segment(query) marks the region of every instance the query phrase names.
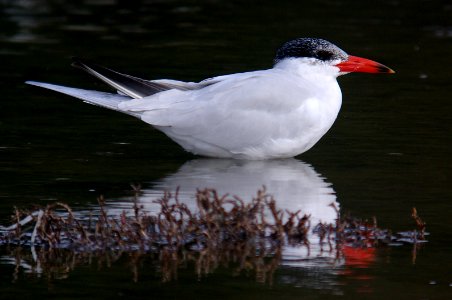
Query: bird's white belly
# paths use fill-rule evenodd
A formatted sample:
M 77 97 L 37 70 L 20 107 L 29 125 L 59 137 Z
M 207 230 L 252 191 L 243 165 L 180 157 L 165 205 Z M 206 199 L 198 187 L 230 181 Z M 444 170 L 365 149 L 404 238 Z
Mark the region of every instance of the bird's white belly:
M 292 116 L 288 117 L 283 124 L 285 133 L 280 133 L 278 137 L 269 137 L 263 144 L 244 149 L 244 151 L 238 155 L 231 156 L 237 158 L 256 159 L 279 158 L 293 157 L 305 152 L 315 145 L 321 138 L 332 126 L 336 118 L 340 108 L 340 98 L 336 105 L 325 107 L 325 104 L 318 101 L 318 99 L 309 99 L 303 108 Z
M 230 122 L 223 126 L 216 127 L 214 122 L 210 126 L 212 130 L 199 130 L 199 134 L 184 135 L 170 127 L 159 128 L 186 150 L 195 154 L 204 156 L 243 159 L 264 159 L 294 157 L 308 150 L 317 143 L 320 139 L 329 129 L 335 121 L 341 105 L 341 96 L 340 92 L 323 99 L 314 98 L 303 101 L 303 105 L 289 113 L 283 115 L 271 114 L 259 117 L 250 112 L 248 117 L 239 115 L 236 122 Z M 209 125 L 205 124 L 208 129 Z

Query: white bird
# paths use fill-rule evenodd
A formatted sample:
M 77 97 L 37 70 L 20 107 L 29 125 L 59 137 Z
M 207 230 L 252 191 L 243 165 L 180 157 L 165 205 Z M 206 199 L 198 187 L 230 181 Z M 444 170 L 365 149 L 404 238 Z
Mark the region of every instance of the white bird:
M 164 79 L 158 80 L 146 80 L 117 72 L 98 65 L 75 59 L 73 65 L 82 69 L 102 80 L 117 90 L 118 94 L 80 89 L 32 81 L 26 83 L 60 92 L 83 100 L 89 103 L 125 113 L 136 117 L 163 132 L 187 151 L 201 156 L 243 159 L 264 159 L 292 157 L 307 151 L 327 132 L 334 122 L 340 109 L 342 97 L 336 77 L 351 72 L 384 73 L 395 73 L 391 69 L 379 63 L 366 59 L 350 55 L 326 40 L 311 38 L 299 38 L 287 42 L 277 51 L 273 68 L 269 69 L 221 76 L 210 78 L 197 83 Z

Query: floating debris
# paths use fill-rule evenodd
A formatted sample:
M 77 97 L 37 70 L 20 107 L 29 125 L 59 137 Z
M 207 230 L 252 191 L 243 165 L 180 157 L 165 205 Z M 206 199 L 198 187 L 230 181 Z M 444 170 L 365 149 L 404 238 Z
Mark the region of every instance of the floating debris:
M 235 273 L 253 270 L 257 281 L 271 283 L 273 274 L 280 264 L 284 247 L 304 247 L 309 251 L 312 246 L 313 238 L 317 237 L 321 251 L 327 251 L 341 258 L 344 247 L 359 248 L 373 248 L 406 243 L 417 244 L 425 241 L 425 225 L 413 207 L 412 215 L 418 230 L 395 234 L 377 227 L 376 217 L 369 221 L 340 215 L 338 209 L 332 204 L 338 216 L 335 224 L 318 223 L 311 227 L 310 216 L 298 211 L 294 212 L 278 210 L 275 199 L 262 188 L 248 204 L 238 197 L 220 195 L 213 189 L 198 190 L 196 194 L 197 211 L 193 211 L 178 200 L 178 190 L 174 193 L 166 192 L 158 202 L 161 211 L 149 215 L 135 200 L 131 216 L 124 211 L 118 216 L 108 216 L 104 198 L 98 198 L 99 208 L 97 212 L 78 218 L 67 204 L 59 202 L 28 210 L 15 209 L 13 224 L 7 227 L 0 226 L 0 246 L 9 248 L 12 257 L 16 257 L 15 264 L 19 265 L 33 273 L 52 273 L 65 274 L 77 265 L 89 262 L 96 257 L 109 265 L 126 254 L 132 262 L 134 279 L 138 280 L 138 262 L 146 256 L 151 256 L 153 261 L 160 264 L 159 271 L 164 282 L 176 279 L 178 267 L 192 261 L 198 277 L 206 276 L 220 266 L 235 266 Z M 135 193 L 140 193 L 140 186 L 133 186 Z

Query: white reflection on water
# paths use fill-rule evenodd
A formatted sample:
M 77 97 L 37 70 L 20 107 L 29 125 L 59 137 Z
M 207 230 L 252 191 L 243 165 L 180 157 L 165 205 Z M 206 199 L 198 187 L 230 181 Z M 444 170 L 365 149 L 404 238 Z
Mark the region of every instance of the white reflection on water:
M 159 207 L 152 201 L 161 197 L 164 191 L 174 191 L 179 187 L 179 199 L 185 203 L 192 209 L 196 208 L 195 194 L 197 189 L 210 188 L 216 189 L 220 196 L 227 193 L 232 196 L 237 196 L 245 201 L 250 200 L 262 186 L 266 187 L 267 192 L 274 197 L 279 208 L 294 211 L 301 210 L 302 213 L 311 214 L 312 223 L 323 222 L 334 222 L 336 213 L 329 204 L 333 203 L 338 206 L 333 188 L 310 165 L 295 159 L 260 161 L 242 161 L 223 159 L 197 159 L 186 162 L 177 172 L 152 183 L 152 188 L 142 190 L 144 194 L 138 198 L 145 208 L 155 212 Z
M 279 209 L 294 211 L 301 210 L 301 214 L 311 215 L 311 229 L 319 222 L 334 224 L 337 214 L 331 206 L 332 202 L 338 209 L 339 207 L 334 190 L 328 182 L 308 164 L 292 158 L 279 160 L 257 161 L 243 161 L 224 159 L 197 159 L 189 161 L 182 165 L 178 171 L 159 180 L 150 183 L 150 187 L 142 190 L 143 194 L 137 197 L 138 203 L 144 206 L 145 211 L 158 212 L 160 207 L 155 201 L 163 196 L 164 191 L 174 192 L 179 187 L 179 201 L 184 202 L 191 210 L 196 210 L 195 194 L 197 189 L 211 188 L 216 189 L 220 196 L 226 194 L 239 197 L 246 202 L 251 200 L 258 190 L 265 186 L 267 193 L 273 196 Z M 324 265 L 331 266 L 331 261 L 335 259 L 335 251 L 321 251 L 317 235 L 312 235 L 310 248 L 304 247 L 292 247 L 286 246 L 283 255 L 284 259 L 283 264 L 300 267 L 308 267 Z M 124 202 L 109 202 L 109 214 L 119 214 L 124 209 L 130 209 L 131 205 L 129 198 Z M 312 259 L 322 258 L 314 262 Z

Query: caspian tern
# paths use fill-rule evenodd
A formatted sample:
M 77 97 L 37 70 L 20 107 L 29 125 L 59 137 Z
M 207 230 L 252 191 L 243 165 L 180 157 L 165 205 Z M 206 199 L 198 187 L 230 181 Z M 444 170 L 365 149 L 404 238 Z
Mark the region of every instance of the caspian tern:
M 395 73 L 392 69 L 374 61 L 349 55 L 334 44 L 322 39 L 310 38 L 299 38 L 287 42 L 277 51 L 273 68 L 269 69 L 221 76 L 210 78 L 197 83 L 164 79 L 156 80 L 146 80 L 114 71 L 76 58 L 73 64 L 100 79 L 118 91 L 116 94 L 75 88 L 33 81 L 27 81 L 26 83 L 56 91 L 81 99 L 86 102 L 128 114 L 138 118 L 163 132 L 187 151 L 201 156 L 246 159 L 265 159 L 293 157 L 310 149 L 327 132 L 334 122 L 340 109 L 342 97 L 336 77 L 352 72 L 381 73 Z

